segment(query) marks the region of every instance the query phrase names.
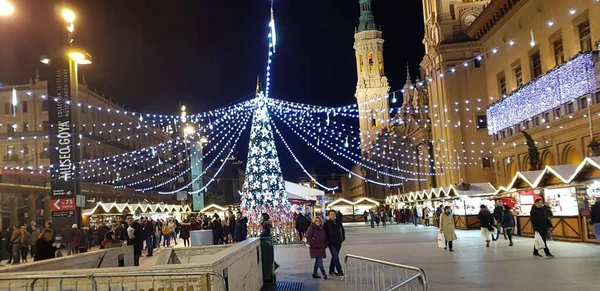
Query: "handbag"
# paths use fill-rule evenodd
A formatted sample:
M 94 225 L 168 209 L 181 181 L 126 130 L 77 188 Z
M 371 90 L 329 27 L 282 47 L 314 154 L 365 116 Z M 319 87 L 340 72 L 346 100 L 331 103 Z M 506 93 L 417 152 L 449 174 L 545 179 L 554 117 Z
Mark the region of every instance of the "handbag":
M 495 231 L 495 229 L 493 225 L 490 225 L 487 227 L 488 231 L 493 232 Z
M 437 240 L 438 244 L 438 248 L 445 248 L 446 246 L 445 237 L 443 233 L 439 233 L 438 236 Z
M 534 240 L 534 247 L 536 250 L 540 250 L 545 248 L 546 246 L 543 240 L 543 239 L 539 233 L 539 232 L 536 231 L 535 233 Z

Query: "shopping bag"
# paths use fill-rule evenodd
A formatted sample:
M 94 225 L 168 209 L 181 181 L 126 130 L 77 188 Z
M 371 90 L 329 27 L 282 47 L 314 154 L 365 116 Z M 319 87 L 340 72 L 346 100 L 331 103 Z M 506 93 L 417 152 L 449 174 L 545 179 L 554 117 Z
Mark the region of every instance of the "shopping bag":
M 536 230 L 534 238 L 534 247 L 536 250 L 540 250 L 545 248 L 545 244 L 540 234 Z
M 446 246 L 445 241 L 445 237 L 443 233 L 439 233 L 441 234 L 438 234 L 438 247 L 441 248 L 445 248 Z

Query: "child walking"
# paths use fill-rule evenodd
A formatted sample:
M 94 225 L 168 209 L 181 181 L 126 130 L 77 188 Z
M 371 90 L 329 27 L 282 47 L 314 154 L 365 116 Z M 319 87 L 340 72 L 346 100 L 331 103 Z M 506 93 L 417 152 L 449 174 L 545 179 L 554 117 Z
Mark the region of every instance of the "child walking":
M 317 279 L 322 277 L 317 274 L 319 269 L 322 273 L 324 279 L 327 279 L 323 263 L 323 259 L 326 258 L 327 241 L 327 237 L 326 232 L 323 227 L 323 222 L 321 217 L 315 217 L 312 224 L 309 228 L 306 234 L 307 243 L 309 246 L 309 251 L 310 257 L 315 259 L 314 267 L 313 272 L 313 278 Z

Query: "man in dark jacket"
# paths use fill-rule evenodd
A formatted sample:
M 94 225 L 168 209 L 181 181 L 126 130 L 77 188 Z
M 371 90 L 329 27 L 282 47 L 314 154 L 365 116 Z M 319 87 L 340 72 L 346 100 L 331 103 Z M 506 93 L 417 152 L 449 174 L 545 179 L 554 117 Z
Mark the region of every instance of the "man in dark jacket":
M 127 245 L 133 245 L 134 249 L 134 265 L 139 267 L 139 262 L 141 255 L 143 247 L 143 243 L 146 239 L 145 234 L 141 225 L 138 221 L 134 221 L 132 214 L 127 216 L 127 221 L 129 225 L 127 229 L 127 234 L 128 236 L 127 241 Z
M 497 199 L 496 204 L 496 205 L 493 211 L 493 217 L 497 223 L 496 231 L 496 235 L 495 239 L 493 233 L 492 236 L 492 240 L 496 242 L 499 238 L 501 231 L 501 227 L 500 222 L 504 221 L 503 220 L 503 215 L 504 211 L 503 210 L 502 201 Z M 507 239 L 506 234 L 504 234 L 504 238 Z
M 146 245 L 148 250 L 147 255 L 149 257 L 153 256 L 154 236 L 155 229 L 154 228 L 154 222 L 150 220 L 149 221 L 147 216 L 144 220 L 143 231 L 145 232 L 146 240 Z
M 591 213 L 590 218 L 593 225 L 595 235 L 596 239 L 600 239 L 600 197 L 597 197 L 594 206 L 591 207 Z
M 328 210 L 328 217 L 330 219 L 325 222 L 324 227 L 327 235 L 328 247 L 330 251 L 332 258 L 329 267 L 329 272 L 330 276 L 344 276 L 344 274 L 339 259 L 339 255 L 341 248 L 342 243 L 345 239 L 345 231 L 342 224 L 337 221 L 336 216 L 336 210 Z
M 301 213 L 298 213 L 297 217 L 296 218 L 296 229 L 299 235 L 300 240 L 304 239 L 303 238 L 305 233 L 310 225 L 310 223 L 306 217 Z
M 242 216 L 242 214 L 239 210 L 236 214 L 236 221 L 234 233 L 234 242 L 239 242 L 244 241 L 247 237 L 248 230 L 247 229 L 247 224 L 248 220 L 247 218 Z
M 548 229 L 548 222 L 549 218 L 546 210 L 545 212 L 543 200 L 539 198 L 535 200 L 535 205 L 533 205 L 530 214 L 531 223 L 533 228 L 534 232 L 538 232 L 542 239 L 544 244 L 544 252 L 549 259 L 554 257 L 550 252 L 546 242 Z M 533 255 L 537 257 L 542 257 L 539 253 L 538 249 L 536 249 L 534 244 Z

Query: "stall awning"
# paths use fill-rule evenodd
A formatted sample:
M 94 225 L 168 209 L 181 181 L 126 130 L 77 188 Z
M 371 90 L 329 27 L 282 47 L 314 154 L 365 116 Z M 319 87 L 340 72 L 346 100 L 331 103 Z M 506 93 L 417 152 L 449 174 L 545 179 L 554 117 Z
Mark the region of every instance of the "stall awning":
M 288 197 L 288 199 L 305 200 L 309 200 L 316 201 L 317 196 L 324 196 L 325 192 L 317 189 L 311 188 L 295 183 L 290 182 L 285 180 L 285 186 Z
M 156 213 L 167 212 L 167 213 L 174 212 L 184 213 L 192 211 L 188 205 L 160 204 L 146 204 L 112 203 L 105 203 L 99 202 L 92 208 L 83 210 L 82 214 L 87 216 L 96 214 L 122 213 L 127 212 L 132 214 L 137 213 Z

